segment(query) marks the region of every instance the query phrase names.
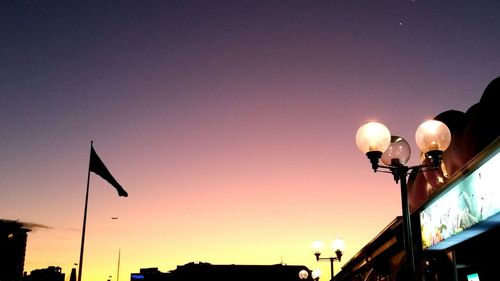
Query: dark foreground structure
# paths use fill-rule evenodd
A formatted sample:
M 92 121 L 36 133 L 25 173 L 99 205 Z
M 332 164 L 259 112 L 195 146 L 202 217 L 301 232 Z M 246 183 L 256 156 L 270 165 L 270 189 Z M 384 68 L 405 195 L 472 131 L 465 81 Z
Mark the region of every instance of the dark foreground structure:
M 417 280 L 434 281 L 500 281 L 499 256 L 500 246 L 500 77 L 492 81 L 485 90 L 479 102 L 471 106 L 465 113 L 453 109 L 437 115 L 434 119 L 444 122 L 450 129 L 452 136 L 450 147 L 443 153 L 443 163 L 439 170 L 410 174 L 408 182 L 408 193 L 410 205 L 412 233 L 417 273 Z M 403 240 L 402 219 L 398 216 L 342 267 L 341 271 L 334 278 L 339 281 L 364 281 L 397 280 L 405 281 L 405 256 Z
M 0 281 L 17 281 L 21 279 L 23 275 L 25 256 L 27 238 L 27 234 L 30 230 L 21 223 L 17 221 L 4 220 L 0 220 Z
M 65 279 L 65 274 L 60 270 L 63 270 L 59 267 L 55 266 L 50 266 L 44 269 L 38 269 L 31 271 L 31 274 L 29 275 L 24 276 L 23 281 L 64 281 Z
M 275 265 L 213 265 L 209 263 L 189 263 L 178 267 L 174 270 L 167 273 L 160 272 L 157 268 L 140 269 L 140 273 L 135 273 L 131 274 L 131 281 L 189 281 L 206 280 L 229 281 L 284 281 L 307 280 L 313 280 L 311 276 L 311 272 L 306 266 L 291 266 L 279 264 Z

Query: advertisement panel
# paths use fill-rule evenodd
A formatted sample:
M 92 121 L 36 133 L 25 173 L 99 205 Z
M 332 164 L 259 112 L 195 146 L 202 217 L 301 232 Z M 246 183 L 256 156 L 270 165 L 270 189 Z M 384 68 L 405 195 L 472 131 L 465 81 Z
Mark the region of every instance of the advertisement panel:
M 475 225 L 488 220 L 498 214 L 500 215 L 500 155 L 498 147 L 487 158 L 483 163 L 470 173 L 458 180 L 435 200 L 420 212 L 420 217 L 422 244 L 424 249 L 435 245 L 451 237 L 457 236 L 461 233 Z M 477 231 L 470 231 L 467 236 L 472 236 L 478 234 Z

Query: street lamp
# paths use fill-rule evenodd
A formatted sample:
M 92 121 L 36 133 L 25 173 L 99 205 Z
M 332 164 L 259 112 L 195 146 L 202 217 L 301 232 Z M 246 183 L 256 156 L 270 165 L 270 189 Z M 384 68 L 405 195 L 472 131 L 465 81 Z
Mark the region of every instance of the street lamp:
M 330 261 L 331 276 L 331 280 L 333 281 L 334 275 L 334 269 L 333 262 L 336 260 L 340 262 L 342 257 L 345 246 L 345 245 L 344 241 L 339 238 L 337 238 L 332 242 L 331 246 L 334 251 L 336 256 L 334 256 L 322 258 L 320 256 L 324 246 L 323 242 L 319 240 L 315 240 L 312 245 L 313 250 L 317 261 L 323 260 L 327 260 Z
M 451 141 L 451 133 L 447 126 L 442 122 L 435 120 L 428 120 L 420 125 L 417 129 L 415 136 L 417 145 L 425 156 L 424 162 L 430 163 L 413 166 L 405 166 L 411 154 L 410 147 L 406 141 L 402 137 L 396 136 L 392 136 L 386 126 L 377 122 L 369 122 L 361 126 L 358 130 L 356 136 L 356 143 L 359 150 L 366 154 L 370 161 L 373 170 L 392 174 L 396 183 L 400 182 L 401 192 L 403 223 L 403 232 L 405 255 L 405 263 L 410 275 L 415 279 L 415 265 L 410 217 L 407 188 L 407 175 L 413 172 L 423 172 L 434 169 L 438 169 L 441 165 L 442 155 L 443 151 L 447 149 Z M 380 159 L 386 165 L 378 165 Z
M 319 269 L 314 269 L 311 274 L 312 278 L 316 281 L 318 281 L 320 278 L 321 274 L 321 270 Z
M 298 275 L 299 275 L 299 279 L 304 280 L 308 278 L 309 276 L 309 274 L 307 270 L 304 269 L 300 271 Z

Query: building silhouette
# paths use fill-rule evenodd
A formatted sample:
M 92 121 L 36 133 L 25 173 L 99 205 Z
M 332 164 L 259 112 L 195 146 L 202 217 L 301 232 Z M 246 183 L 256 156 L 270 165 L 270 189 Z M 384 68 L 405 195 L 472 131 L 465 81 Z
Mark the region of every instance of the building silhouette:
M 242 281 L 284 281 L 307 280 L 313 280 L 311 276 L 311 272 L 307 267 L 303 266 L 277 264 L 275 265 L 213 265 L 209 263 L 196 263 L 192 262 L 187 264 L 179 266 L 174 270 L 167 273 L 160 272 L 157 268 L 151 268 L 141 269 L 139 273 L 135 273 L 131 274 L 131 281 L 185 281 L 206 280 L 231 281 L 235 280 Z M 299 275 L 300 271 L 307 272 L 306 276 L 302 275 L 302 279 Z
M 30 230 L 21 223 L 17 221 L 4 220 L 0 220 L 0 281 L 20 281 L 23 275 L 25 255 L 27 238 L 27 234 Z
M 44 269 L 38 269 L 31 271 L 31 274 L 23 277 L 23 281 L 64 281 L 65 279 L 65 274 L 61 272 L 61 267 L 55 266 L 50 266 Z
M 72 268 L 69 281 L 77 281 L 76 270 L 76 268 Z

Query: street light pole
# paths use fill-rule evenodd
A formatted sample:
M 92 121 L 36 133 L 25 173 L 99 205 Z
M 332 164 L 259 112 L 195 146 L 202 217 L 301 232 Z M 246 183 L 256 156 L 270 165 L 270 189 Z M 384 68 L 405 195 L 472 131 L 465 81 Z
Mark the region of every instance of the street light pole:
M 317 240 L 313 242 L 314 255 L 315 255 L 317 261 L 326 260 L 330 261 L 331 281 L 335 280 L 334 279 L 334 261 L 341 261 L 341 259 L 345 245 L 342 239 L 336 238 L 332 243 L 332 247 L 335 252 L 336 256 L 326 257 L 324 258 L 320 257 L 322 248 L 323 248 L 323 244 L 321 241 Z
M 406 253 L 405 258 L 405 263 L 408 269 L 411 276 L 415 276 L 415 263 L 413 245 L 409 205 L 408 199 L 407 178 L 408 167 L 404 166 L 399 168 L 400 186 L 401 190 L 402 212 L 403 222 L 404 248 Z
M 415 137 L 417 145 L 424 154 L 428 163 L 410 167 L 405 165 L 409 159 L 411 153 L 409 145 L 402 137 L 396 136 L 392 136 L 386 126 L 377 122 L 369 122 L 360 127 L 356 135 L 356 143 L 360 151 L 364 152 L 369 159 L 374 172 L 378 171 L 391 173 L 396 183 L 400 182 L 403 223 L 403 237 L 405 256 L 405 264 L 409 279 L 416 280 L 417 275 L 416 272 L 409 205 L 408 199 L 407 176 L 410 172 L 422 172 L 439 169 L 441 165 L 443 151 L 447 149 L 451 141 L 451 134 L 447 126 L 442 122 L 435 120 L 428 120 L 420 125 L 417 129 Z M 379 165 L 380 158 L 385 165 Z
M 318 254 L 316 257 L 317 262 L 318 261 L 324 260 L 328 260 L 330 261 L 330 265 L 331 277 L 330 281 L 333 281 L 334 279 L 334 261 L 337 260 L 340 262 L 340 261 L 341 260 L 336 257 L 320 258 Z

